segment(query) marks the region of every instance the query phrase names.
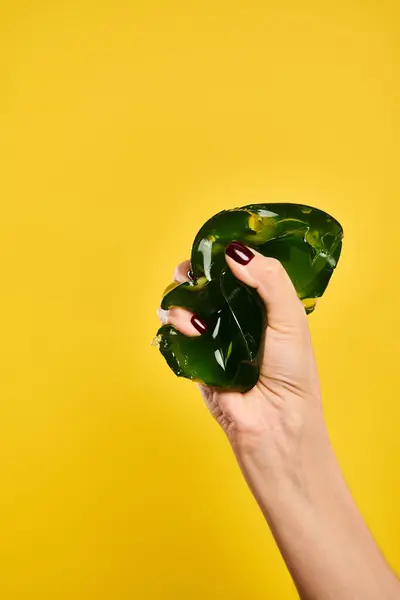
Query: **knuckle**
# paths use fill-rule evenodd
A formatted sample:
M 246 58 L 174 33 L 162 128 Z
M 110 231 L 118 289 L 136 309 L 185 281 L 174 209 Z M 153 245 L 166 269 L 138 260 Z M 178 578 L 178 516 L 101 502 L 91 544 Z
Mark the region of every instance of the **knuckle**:
M 183 261 L 177 265 L 174 271 L 173 279 L 176 281 L 181 282 L 188 281 L 189 279 L 187 274 L 190 267 L 190 263 L 189 260 L 184 260 L 186 261 Z
M 162 324 L 166 324 L 168 321 L 168 312 L 170 311 L 161 308 L 160 306 L 157 310 L 157 315 L 159 319 Z
M 265 271 L 268 276 L 276 277 L 281 276 L 284 271 L 284 268 L 279 260 L 275 258 L 271 257 L 267 257 L 265 258 L 264 269 Z
M 172 306 L 168 311 L 168 319 L 170 320 L 174 320 L 179 319 L 179 318 L 181 315 L 181 309 L 178 307 Z

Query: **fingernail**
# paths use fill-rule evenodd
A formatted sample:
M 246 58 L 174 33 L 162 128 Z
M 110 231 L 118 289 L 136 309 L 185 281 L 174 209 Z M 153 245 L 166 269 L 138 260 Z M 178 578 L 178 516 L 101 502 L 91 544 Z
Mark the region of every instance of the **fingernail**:
M 253 259 L 255 255 L 244 245 L 237 241 L 233 241 L 227 246 L 225 251 L 227 255 L 237 262 L 242 265 L 246 265 Z
M 193 272 L 189 269 L 187 272 L 187 276 L 190 281 L 193 282 L 194 282 L 194 277 Z
M 203 333 L 207 331 L 208 327 L 206 323 L 196 315 L 192 315 L 191 322 L 198 332 Z

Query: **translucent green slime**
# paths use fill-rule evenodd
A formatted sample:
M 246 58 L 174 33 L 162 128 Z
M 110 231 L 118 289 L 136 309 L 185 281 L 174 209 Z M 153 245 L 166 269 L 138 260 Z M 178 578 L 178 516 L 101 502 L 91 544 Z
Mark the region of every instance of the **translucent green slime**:
M 157 340 L 160 351 L 175 374 L 212 386 L 243 391 L 251 389 L 258 380 L 267 315 L 263 304 L 257 292 L 234 277 L 226 263 L 225 248 L 233 240 L 239 241 L 267 256 L 277 258 L 287 271 L 308 314 L 314 310 L 316 299 L 324 293 L 340 255 L 342 243 L 343 229 L 335 219 L 326 213 L 315 208 L 298 204 L 280 203 L 276 204 L 256 204 L 220 212 L 206 222 L 195 237 L 191 253 L 191 269 L 193 281 L 178 284 L 168 291 L 162 299 L 161 308 L 166 309 L 175 306 L 186 308 L 199 315 L 208 324 L 208 330 L 200 336 L 190 337 L 184 335 L 171 325 L 163 325 L 157 332 Z

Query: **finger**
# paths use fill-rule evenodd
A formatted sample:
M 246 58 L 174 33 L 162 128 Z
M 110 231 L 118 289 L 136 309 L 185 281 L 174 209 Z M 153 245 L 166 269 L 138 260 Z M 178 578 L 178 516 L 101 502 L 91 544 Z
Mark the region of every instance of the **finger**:
M 174 273 L 174 277 L 173 277 L 175 281 L 182 282 L 188 281 L 191 279 L 189 275 L 190 269 L 191 269 L 190 262 L 189 260 L 182 261 L 175 269 Z
M 256 251 L 238 242 L 233 242 L 226 247 L 226 260 L 233 274 L 240 280 L 257 290 L 266 307 L 268 318 L 268 324 L 271 328 L 287 331 L 307 325 L 307 320 L 305 310 L 285 269 L 278 260 L 270 257 L 265 257 Z
M 178 330 L 185 335 L 190 336 L 199 336 L 207 330 L 207 326 L 204 321 L 190 311 L 179 307 L 173 307 L 168 310 L 164 310 L 160 307 L 157 312 L 159 318 L 162 324 L 171 324 Z M 174 273 L 174 280 L 180 283 L 187 281 L 190 281 L 190 260 L 185 260 L 176 266 Z
M 168 310 L 158 309 L 158 315 L 162 324 L 171 324 L 179 331 L 185 335 L 190 336 L 198 336 L 207 331 L 207 325 L 200 317 L 185 309 L 178 307 L 173 307 Z

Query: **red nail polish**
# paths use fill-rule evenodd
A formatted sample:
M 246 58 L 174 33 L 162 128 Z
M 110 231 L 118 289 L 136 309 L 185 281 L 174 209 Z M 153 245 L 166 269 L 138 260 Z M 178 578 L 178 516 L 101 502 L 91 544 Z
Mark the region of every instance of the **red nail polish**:
M 228 256 L 237 262 L 242 265 L 246 265 L 253 259 L 255 255 L 246 246 L 241 243 L 237 241 L 233 241 L 227 246 L 225 251 Z
M 194 282 L 194 277 L 193 273 L 191 269 L 190 268 L 187 272 L 187 276 L 190 281 L 193 282 Z
M 207 331 L 208 327 L 206 323 L 196 315 L 192 315 L 191 322 L 198 332 L 203 333 Z

